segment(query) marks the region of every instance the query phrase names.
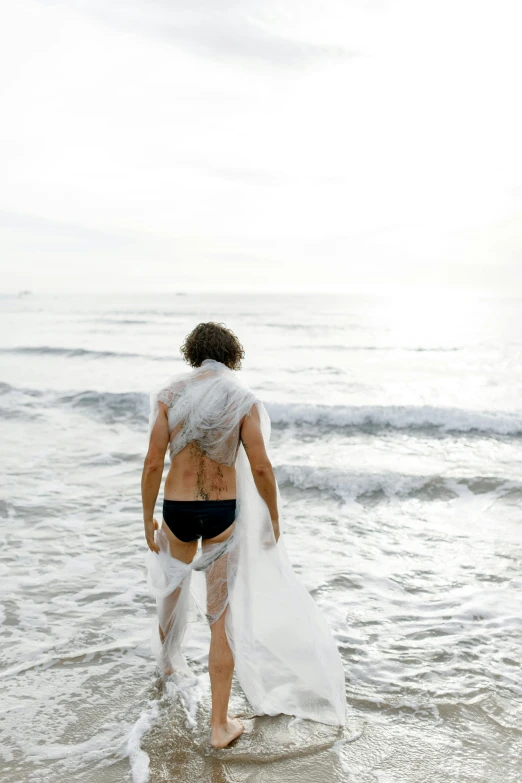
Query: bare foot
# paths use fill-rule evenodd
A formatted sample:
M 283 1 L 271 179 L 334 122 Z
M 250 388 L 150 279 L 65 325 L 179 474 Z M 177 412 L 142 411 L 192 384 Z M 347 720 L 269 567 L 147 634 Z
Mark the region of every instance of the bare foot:
M 214 748 L 222 748 L 226 747 L 243 733 L 244 727 L 242 721 L 229 717 L 226 725 L 212 728 L 211 743 Z

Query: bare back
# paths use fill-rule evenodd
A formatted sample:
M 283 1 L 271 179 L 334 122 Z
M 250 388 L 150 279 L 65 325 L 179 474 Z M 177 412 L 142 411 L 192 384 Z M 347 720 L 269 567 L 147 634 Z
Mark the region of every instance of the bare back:
M 205 400 L 207 407 L 202 414 L 203 425 L 190 419 L 192 412 L 190 405 L 183 409 L 183 414 L 188 411 L 189 421 L 177 411 L 178 421 L 168 421 L 173 399 L 179 394 L 178 386 L 173 384 L 157 402 L 157 414 L 153 420 L 146 463 L 152 467 L 156 465 L 163 468 L 165 452 L 169 447 L 171 462 L 164 486 L 164 499 L 189 501 L 206 500 L 228 500 L 237 498 L 235 458 L 241 441 L 254 472 L 261 468 L 271 468 L 265 449 L 260 427 L 260 418 L 252 395 L 241 395 L 240 403 L 246 411 L 234 426 L 234 406 L 227 408 L 229 389 L 218 389 L 219 396 Z M 216 408 L 219 414 L 216 418 L 216 427 L 211 426 Z M 221 424 L 222 410 L 225 414 L 225 428 Z M 201 373 L 199 379 L 204 381 L 208 373 Z M 176 444 L 183 440 L 184 435 L 186 441 L 177 448 Z M 210 437 L 209 432 L 216 432 L 216 437 Z M 209 457 L 209 444 L 214 458 Z M 192 438 L 185 437 L 187 432 L 191 432 Z M 203 441 L 198 435 L 203 432 Z
M 215 500 L 236 498 L 236 466 L 229 466 L 212 460 L 199 446 L 196 440 L 189 443 L 171 459 L 171 465 L 165 482 L 164 497 L 171 500 Z M 241 419 L 239 440 L 243 443 L 254 474 L 260 469 L 268 468 L 272 470 L 265 448 L 261 432 L 259 414 L 254 405 L 250 414 Z
M 172 459 L 169 471 L 165 481 L 164 492 L 164 498 L 172 500 L 207 500 L 230 499 L 236 497 L 236 474 L 235 467 L 221 464 L 209 458 L 199 446 L 197 441 L 191 441 Z

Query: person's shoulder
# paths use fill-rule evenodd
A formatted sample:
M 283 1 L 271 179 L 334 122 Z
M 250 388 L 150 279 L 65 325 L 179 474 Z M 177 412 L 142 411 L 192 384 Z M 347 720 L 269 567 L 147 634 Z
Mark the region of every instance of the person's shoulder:
M 177 374 L 169 379 L 166 383 L 162 385 L 160 389 L 155 393 L 159 402 L 163 402 L 171 406 L 177 398 L 179 398 L 187 387 L 189 373 L 185 372 Z

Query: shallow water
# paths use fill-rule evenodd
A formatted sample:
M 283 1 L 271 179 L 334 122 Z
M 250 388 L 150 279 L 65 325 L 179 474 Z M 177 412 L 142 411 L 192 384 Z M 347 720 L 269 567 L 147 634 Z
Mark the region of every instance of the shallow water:
M 450 297 L 444 300 L 373 297 L 206 296 L 34 297 L 0 299 L 0 399 L 2 476 L 0 574 L 2 590 L 0 748 L 4 783 L 159 781 L 287 781 L 407 783 L 424 780 L 517 782 L 522 778 L 521 608 L 522 500 L 522 312 L 519 301 Z M 265 401 L 273 423 L 271 454 L 283 496 L 283 532 L 294 567 L 325 613 L 344 658 L 348 701 L 347 726 L 343 731 L 291 718 L 253 718 L 236 682 L 231 707 L 245 714 L 246 733 L 230 750 L 213 751 L 208 744 L 209 689 L 206 668 L 208 629 L 197 625 L 188 646 L 194 681 L 160 681 L 148 647 L 154 606 L 146 587 L 139 483 L 146 442 L 148 393 L 183 367 L 177 346 L 197 322 L 210 319 L 224 321 L 239 334 L 246 349 L 244 377 Z

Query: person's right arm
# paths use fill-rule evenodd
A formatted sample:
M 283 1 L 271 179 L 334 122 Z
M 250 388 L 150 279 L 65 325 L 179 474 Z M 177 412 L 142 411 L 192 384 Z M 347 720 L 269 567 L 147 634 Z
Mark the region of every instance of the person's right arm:
M 266 451 L 261 429 L 259 413 L 255 404 L 250 414 L 244 418 L 240 433 L 241 440 L 248 458 L 255 484 L 259 493 L 268 506 L 273 527 L 275 539 L 278 540 L 280 534 L 279 527 L 279 517 L 277 505 L 277 492 L 274 472 Z

